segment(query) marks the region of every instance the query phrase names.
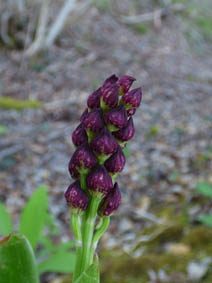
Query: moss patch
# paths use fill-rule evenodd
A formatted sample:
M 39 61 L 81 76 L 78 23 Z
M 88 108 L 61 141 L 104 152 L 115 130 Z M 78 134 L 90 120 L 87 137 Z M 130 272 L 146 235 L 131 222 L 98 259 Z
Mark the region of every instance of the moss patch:
M 34 100 L 18 100 L 5 96 L 4 97 L 0 97 L 0 107 L 1 109 L 10 110 L 15 110 L 20 111 L 27 108 L 31 108 L 34 109 L 39 108 L 43 105 L 42 104 L 40 101 Z

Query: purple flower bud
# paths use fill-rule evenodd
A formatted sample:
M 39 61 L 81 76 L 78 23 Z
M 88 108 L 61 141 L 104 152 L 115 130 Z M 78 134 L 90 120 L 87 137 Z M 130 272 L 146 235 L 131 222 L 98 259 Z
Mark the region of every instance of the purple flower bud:
M 104 127 L 98 135 L 94 138 L 92 140 L 90 144 L 90 146 L 95 153 L 102 155 L 109 155 L 116 151 L 118 146 L 117 142 L 113 135 L 108 131 L 106 127 Z
M 101 215 L 108 216 L 112 214 L 115 210 L 117 210 L 120 204 L 121 200 L 121 193 L 120 191 L 117 183 L 115 183 L 113 190 L 102 200 L 100 204 L 98 213 Z
M 77 147 L 84 143 L 88 141 L 88 138 L 85 130 L 82 124 L 80 124 L 74 131 L 72 134 L 72 140 L 75 146 Z
M 104 103 L 107 107 L 112 108 L 116 107 L 118 103 L 119 91 L 119 86 L 118 84 L 104 83 L 104 84 L 101 89 L 102 97 L 102 99 Z
M 104 164 L 108 172 L 114 174 L 118 173 L 122 171 L 125 165 L 126 160 L 125 157 L 125 156 L 120 146 L 119 146 L 117 150 L 110 158 L 106 160 Z
M 102 115 L 101 109 L 93 109 L 85 116 L 82 122 L 85 128 L 86 129 L 90 130 L 92 132 L 97 133 L 104 127 L 104 123 Z
M 87 106 L 91 109 L 99 108 L 100 106 L 100 100 L 101 92 L 101 88 L 99 88 L 91 94 L 89 96 L 87 102 Z
M 120 141 L 122 142 L 126 142 L 131 139 L 134 135 L 135 130 L 134 129 L 134 125 L 132 117 L 128 120 L 127 126 L 123 128 L 118 131 L 113 133 L 116 138 Z
M 121 77 L 120 77 L 118 81 L 118 82 L 120 85 L 122 89 L 123 93 L 127 93 L 129 90 L 131 86 L 136 79 L 134 77 L 126 75 L 125 75 Z
M 120 129 L 126 126 L 127 124 L 127 113 L 125 109 L 124 105 L 120 105 L 119 107 L 110 110 L 105 113 L 105 119 L 108 124 L 113 126 L 117 129 Z
M 99 193 L 104 196 L 108 194 L 113 188 L 113 185 L 112 180 L 109 174 L 106 169 L 103 165 L 100 165 L 97 167 L 89 173 L 86 179 L 87 185 L 89 190 L 92 192 L 92 191 L 98 194 Z
M 88 108 L 86 108 L 82 114 L 80 118 L 80 122 L 83 122 L 84 118 L 87 116 L 88 112 Z
M 142 97 L 142 93 L 141 88 L 136 88 L 138 89 L 134 89 L 123 95 L 122 98 L 123 103 L 129 108 L 127 109 L 132 108 L 136 108 L 140 106 L 141 101 Z
M 79 213 L 86 210 L 88 203 L 89 199 L 85 192 L 81 189 L 80 183 L 78 180 L 69 186 L 65 193 L 65 196 L 68 206 L 73 209 L 76 213 Z
M 98 162 L 96 157 L 89 147 L 88 143 L 83 143 L 85 144 L 80 145 L 74 153 L 69 163 L 69 170 L 71 175 L 74 179 L 79 177 L 80 172 L 81 170 L 85 170 L 93 168 L 97 163 Z
M 106 84 L 111 83 L 109 84 L 114 84 L 118 81 L 118 77 L 114 74 L 112 75 L 105 80 L 103 85 Z
M 136 112 L 136 108 L 132 108 L 127 110 L 127 115 L 129 116 L 133 116 Z

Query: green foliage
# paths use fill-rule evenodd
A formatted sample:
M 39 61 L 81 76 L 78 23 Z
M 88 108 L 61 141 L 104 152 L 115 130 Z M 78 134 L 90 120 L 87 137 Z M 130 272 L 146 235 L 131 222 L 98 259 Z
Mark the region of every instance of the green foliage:
M 127 145 L 123 148 L 123 152 L 126 158 L 128 158 L 129 157 L 131 153 L 129 145 Z
M 38 108 L 42 106 L 41 102 L 36 100 L 19 100 L 5 96 L 4 97 L 0 97 L 0 108 L 8 110 L 14 109 L 15 110 L 20 111 L 27 108 Z
M 93 0 L 93 4 L 99 9 L 103 11 L 110 11 L 111 9 L 112 1 L 110 0 Z
M 8 128 L 6 126 L 2 125 L 0 125 L 0 134 L 3 135 L 7 134 L 8 132 Z
M 5 207 L 1 202 L 0 204 L 0 234 L 5 235 L 7 235 L 11 233 L 12 231 L 12 221 L 10 216 Z
M 34 283 L 39 283 L 37 272 L 33 251 L 28 240 L 23 236 L 13 234 L 9 236 L 3 238 L 0 242 L 0 283 L 23 283 L 27 282 Z
M 47 190 L 45 186 L 40 186 L 32 195 L 25 206 L 21 214 L 19 229 L 19 233 L 24 235 L 15 237 L 20 237 L 21 239 L 26 237 L 32 246 L 36 255 L 38 266 L 37 266 L 39 274 L 49 271 L 54 272 L 71 273 L 73 271 L 75 260 L 75 253 L 70 249 L 73 249 L 74 245 L 73 241 L 64 242 L 57 244 L 52 240 L 52 236 L 58 235 L 59 229 L 53 216 L 48 213 L 47 208 L 48 207 Z M 12 232 L 12 220 L 4 205 L 0 203 L 0 234 L 7 235 Z M 24 280 L 20 283 L 27 282 L 34 283 L 34 281 L 29 279 Z M 0 280 L 1 283 L 20 282 L 18 281 L 7 281 L 3 282 Z M 1 256 L 0 258 L 0 268 L 1 268 Z M 5 265 L 4 259 L 2 261 Z M 45 227 L 45 233 L 43 232 Z M 37 249 L 38 245 L 40 249 Z M 0 270 L 0 276 L 1 274 L 1 269 Z
M 149 130 L 147 134 L 147 138 L 151 138 L 157 136 L 159 132 L 159 127 L 157 126 L 152 126 Z
M 212 227 L 212 215 L 200 215 L 198 218 L 199 221 L 203 224 L 207 226 Z
M 69 273 L 73 272 L 75 261 L 75 253 L 66 251 L 59 251 L 49 256 L 48 258 L 38 265 L 38 270 L 39 274 L 41 274 L 48 271 L 48 272 L 52 272 Z
M 21 216 L 19 231 L 20 234 L 24 234 L 27 237 L 31 244 L 33 248 L 35 248 L 37 244 L 42 231 L 44 227 L 46 221 L 47 211 L 47 202 L 48 204 L 47 195 L 47 191 L 45 186 L 42 186 L 35 191 L 23 210 Z
M 202 195 L 208 197 L 212 197 L 212 185 L 208 184 L 210 183 L 204 182 L 200 182 L 198 183 L 197 183 L 196 187 L 196 191 Z
M 130 24 L 128 25 L 138 33 L 142 35 L 147 33 L 148 31 L 148 26 L 146 24 L 136 23 L 132 23 L 134 24 Z
M 196 186 L 196 191 L 202 195 L 206 197 L 212 198 L 212 185 L 206 182 L 198 182 Z M 207 226 L 212 227 L 212 214 L 203 214 L 199 216 L 198 219 L 202 224 Z
M 94 259 L 94 263 L 90 266 L 89 265 L 88 269 L 83 272 L 80 276 L 80 277 L 76 279 L 77 280 L 72 283 L 99 283 L 100 281 L 99 275 L 100 277 L 99 270 L 99 263 L 97 255 Z

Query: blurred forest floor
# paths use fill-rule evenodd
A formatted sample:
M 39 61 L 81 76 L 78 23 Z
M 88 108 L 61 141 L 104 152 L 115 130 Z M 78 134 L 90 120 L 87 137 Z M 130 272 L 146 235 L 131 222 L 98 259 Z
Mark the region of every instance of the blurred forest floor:
M 212 183 L 212 147 L 211 143 L 212 133 L 212 21 L 207 16 L 209 1 L 203 1 L 201 5 L 194 1 L 180 1 L 186 9 L 180 13 L 170 13 L 165 17 L 159 19 L 155 13 L 153 19 L 144 23 L 123 23 L 122 18 L 130 14 L 144 14 L 161 8 L 160 1 L 150 1 L 144 5 L 142 1 L 95 1 L 82 17 L 72 20 L 71 16 L 65 28 L 52 48 L 33 58 L 26 59 L 22 50 L 8 49 L 0 45 L 0 200 L 5 203 L 16 222 L 27 199 L 40 184 L 46 184 L 49 192 L 50 210 L 60 226 L 60 240 L 67 240 L 70 235 L 69 228 L 68 214 L 63 195 L 70 182 L 67 166 L 74 149 L 71 140 L 71 133 L 79 122 L 79 118 L 85 107 L 88 95 L 100 85 L 107 76 L 114 73 L 118 75 L 128 74 L 137 78 L 136 85 L 143 88 L 143 102 L 135 117 L 136 136 L 130 144 L 126 167 L 118 179 L 123 195 L 122 203 L 119 210 L 112 219 L 112 223 L 101 243 L 103 270 L 102 282 L 108 283 L 159 282 L 212 282 L 212 229 L 199 224 L 198 215 L 211 212 L 212 208 L 210 201 L 195 192 L 196 184 L 201 181 Z M 2 101 L 6 97 L 26 101 L 22 106 L 17 102 Z M 48 280 L 42 282 L 50 282 L 55 275 L 49 274 Z M 32 106 L 30 100 L 37 100 Z

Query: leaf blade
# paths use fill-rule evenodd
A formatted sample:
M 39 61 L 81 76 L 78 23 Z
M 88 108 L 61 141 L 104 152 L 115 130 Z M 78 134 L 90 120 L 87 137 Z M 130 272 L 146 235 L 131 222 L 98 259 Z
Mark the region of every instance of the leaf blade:
M 47 191 L 45 185 L 41 186 L 34 192 L 22 211 L 20 224 L 19 229 L 19 234 L 23 234 L 27 237 L 33 248 L 35 248 L 45 224 L 47 213 L 47 205 L 48 207 Z
M 34 253 L 30 244 L 26 237 L 22 235 L 15 235 L 14 234 L 4 237 L 0 240 L 0 279 L 1 283 L 24 283 L 22 282 L 39 283 L 38 276 L 35 261 Z
M 11 217 L 6 208 L 1 202 L 0 205 L 0 234 L 4 235 L 8 235 L 8 234 L 12 233 L 13 227 L 13 225 Z
M 87 270 L 86 270 L 78 277 L 74 283 L 99 283 L 100 281 L 99 264 L 98 256 L 95 256 L 93 264 L 89 266 Z
M 59 252 L 54 254 L 50 256 L 49 257 L 49 258 L 38 265 L 38 270 L 39 274 L 43 273 L 44 272 L 51 272 L 68 273 L 72 273 L 74 269 L 75 259 L 75 254 L 71 252 L 64 251 L 60 252 L 62 251 Z
M 198 183 L 197 183 L 196 187 L 196 191 L 201 194 L 208 197 L 212 197 L 212 185 L 208 184 L 210 183 L 204 182 L 200 182 Z

